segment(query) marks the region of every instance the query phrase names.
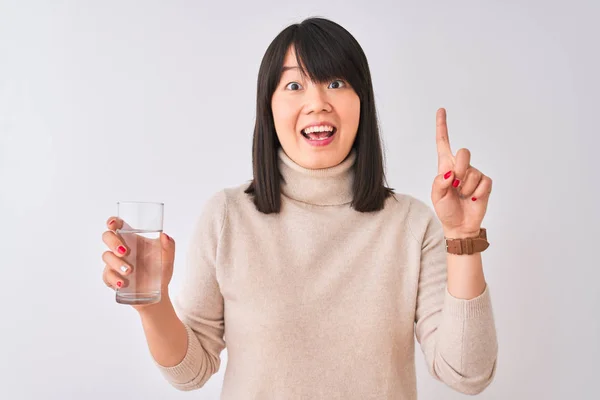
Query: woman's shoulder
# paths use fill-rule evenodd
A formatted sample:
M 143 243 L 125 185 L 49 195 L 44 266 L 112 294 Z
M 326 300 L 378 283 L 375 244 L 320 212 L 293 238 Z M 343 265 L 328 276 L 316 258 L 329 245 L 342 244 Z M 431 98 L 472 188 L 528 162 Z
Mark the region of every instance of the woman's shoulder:
M 205 201 L 203 208 L 204 212 L 213 213 L 228 213 L 228 211 L 238 209 L 241 207 L 245 207 L 254 206 L 250 196 L 246 192 L 246 190 L 250 184 L 250 182 L 245 183 L 232 186 L 224 186 L 219 189 L 212 192 Z
M 235 204 L 248 197 L 248 195 L 244 192 L 249 185 L 248 183 L 232 186 L 225 186 L 210 193 L 204 202 L 203 209 L 206 211 L 213 211 L 220 209 L 227 208 L 231 204 Z
M 413 195 L 406 193 L 400 193 L 394 191 L 387 200 L 385 208 L 390 208 L 390 211 L 397 211 L 398 206 L 401 210 L 402 209 L 411 214 L 423 215 L 427 216 L 433 211 L 432 207 L 423 200 Z
M 252 203 L 251 197 L 246 191 L 250 185 L 251 181 L 249 181 L 244 183 L 232 186 L 223 187 L 220 192 L 222 193 L 227 203 L 233 206 L 238 206 L 243 204 L 247 205 Z
M 438 220 L 433 207 L 423 200 L 413 195 L 405 193 L 394 193 L 393 194 L 394 199 L 388 200 L 391 204 L 395 204 L 389 208 L 400 207 L 401 211 L 406 219 L 407 224 L 413 237 L 418 241 L 423 238 L 428 229 L 438 225 Z
M 243 192 L 248 185 L 237 185 L 239 186 L 222 187 L 209 193 L 199 204 L 198 214 L 196 216 L 196 223 L 201 226 L 215 224 L 222 226 L 225 224 L 231 211 L 236 208 L 236 204 L 239 204 L 244 196 L 248 196 Z

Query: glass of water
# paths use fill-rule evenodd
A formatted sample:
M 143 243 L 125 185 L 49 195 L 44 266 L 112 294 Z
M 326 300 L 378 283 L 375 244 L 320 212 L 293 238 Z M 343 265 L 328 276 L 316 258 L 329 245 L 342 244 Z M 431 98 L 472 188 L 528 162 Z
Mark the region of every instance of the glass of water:
M 115 231 L 127 248 L 127 253 L 123 258 L 133 269 L 127 277 L 129 284 L 116 290 L 116 302 L 123 304 L 136 305 L 158 303 L 161 298 L 162 262 L 162 249 L 160 241 L 160 234 L 163 230 L 164 203 L 148 202 L 117 202 L 117 215 L 123 222 L 123 227 Z

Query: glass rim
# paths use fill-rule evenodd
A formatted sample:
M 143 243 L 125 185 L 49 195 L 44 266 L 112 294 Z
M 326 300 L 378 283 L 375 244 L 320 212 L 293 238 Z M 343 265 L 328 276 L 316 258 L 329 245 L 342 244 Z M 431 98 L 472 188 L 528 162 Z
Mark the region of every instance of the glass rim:
M 160 202 L 144 201 L 117 201 L 117 205 L 122 204 L 144 204 L 159 205 L 164 206 L 164 202 Z

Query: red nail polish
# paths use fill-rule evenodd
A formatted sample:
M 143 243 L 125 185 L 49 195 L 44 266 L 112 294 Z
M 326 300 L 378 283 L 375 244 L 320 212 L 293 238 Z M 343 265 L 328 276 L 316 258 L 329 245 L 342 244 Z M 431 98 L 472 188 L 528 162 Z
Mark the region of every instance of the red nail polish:
M 451 175 L 452 171 L 448 171 L 444 176 L 444 179 L 448 179 Z
M 118 288 L 119 286 L 119 289 L 122 285 L 122 282 L 118 281 L 116 284 Z
M 108 223 L 108 225 L 110 225 L 114 223 L 115 221 L 115 219 L 111 219 Z
M 471 197 L 473 198 L 470 200 L 475 201 L 478 199 L 476 197 Z
M 165 233 L 163 234 L 165 235 L 167 239 L 171 241 L 172 240 L 170 236 Z
M 452 186 L 456 188 L 457 187 L 459 186 L 460 182 L 460 180 L 456 179 L 455 179 L 452 185 Z
M 125 254 L 126 250 L 124 246 L 120 245 L 117 249 L 120 254 Z

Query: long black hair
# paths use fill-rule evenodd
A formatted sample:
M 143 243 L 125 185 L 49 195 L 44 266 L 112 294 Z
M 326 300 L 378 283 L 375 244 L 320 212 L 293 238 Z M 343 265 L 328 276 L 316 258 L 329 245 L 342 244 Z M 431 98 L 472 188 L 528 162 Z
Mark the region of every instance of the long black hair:
M 285 56 L 290 46 L 294 47 L 296 58 L 302 74 L 317 83 L 325 83 L 332 79 L 345 79 L 360 97 L 360 116 L 358 130 L 353 146 L 357 153 L 354 169 L 353 198 L 351 206 L 357 211 L 366 212 L 381 210 L 384 206 L 385 199 L 393 193 L 393 189 L 387 187 L 385 179 L 383 153 L 378 124 L 371 77 L 367 59 L 361 47 L 354 37 L 344 28 L 335 22 L 322 18 L 310 18 L 299 23 L 290 25 L 278 34 L 267 49 L 260 65 L 257 84 L 257 95 L 256 118 L 252 147 L 253 179 L 245 192 L 252 196 L 257 210 L 266 214 L 279 212 L 281 204 L 280 182 L 281 178 L 278 165 L 278 149 L 281 145 L 276 134 L 271 106 L 272 96 L 280 81 Z

